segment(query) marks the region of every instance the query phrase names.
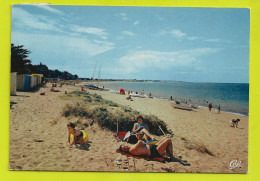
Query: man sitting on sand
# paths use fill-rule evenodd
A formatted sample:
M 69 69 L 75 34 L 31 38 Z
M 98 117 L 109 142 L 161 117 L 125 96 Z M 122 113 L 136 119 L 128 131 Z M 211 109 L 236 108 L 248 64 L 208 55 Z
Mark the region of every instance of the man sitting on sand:
M 59 90 L 55 90 L 52 86 L 50 90 L 52 92 L 61 92 Z
M 71 147 L 74 144 L 80 144 L 80 145 L 84 144 L 83 133 L 82 131 L 75 129 L 76 125 L 74 123 L 70 123 L 67 125 L 68 131 L 68 144 L 69 142 Z
M 136 144 L 131 147 L 127 146 L 123 146 L 121 145 L 117 151 L 118 152 L 124 152 L 129 153 L 136 156 L 149 156 L 150 158 L 154 158 L 163 157 L 164 152 L 166 152 L 167 156 L 169 156 L 172 161 L 174 160 L 173 151 L 173 147 L 171 139 L 167 137 L 164 137 L 164 138 L 154 145 L 150 145 L 144 144 L 146 143 L 141 140 L 139 140 L 137 144 Z
M 129 95 L 129 96 L 125 98 L 128 100 L 133 101 L 133 98 L 132 100 L 131 95 Z
M 230 125 L 231 127 L 235 127 L 235 124 L 237 129 L 238 127 L 238 122 L 241 120 L 239 119 L 234 119 L 230 120 Z

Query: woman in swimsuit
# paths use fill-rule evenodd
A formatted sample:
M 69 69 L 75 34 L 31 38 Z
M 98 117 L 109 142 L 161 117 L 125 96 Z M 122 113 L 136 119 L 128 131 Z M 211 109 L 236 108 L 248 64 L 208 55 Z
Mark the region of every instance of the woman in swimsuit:
M 137 119 L 137 123 L 135 123 L 133 128 L 132 131 L 134 133 L 138 133 L 136 132 L 142 131 L 140 130 L 144 128 L 148 131 L 149 133 L 149 131 L 148 127 L 146 123 L 144 123 L 144 118 L 142 116 L 138 116 Z
M 145 156 L 149 156 L 151 158 L 162 157 L 163 153 L 166 152 L 166 153 L 170 158 L 172 160 L 174 159 L 173 152 L 173 148 L 171 139 L 167 137 L 164 137 L 164 138 L 154 145 L 147 145 L 141 140 L 139 140 L 137 144 L 133 145 L 132 147 L 126 146 L 120 146 L 119 151 L 123 152 L 127 152 L 133 155 L 137 156 L 141 156 L 141 155 Z
M 83 133 L 79 130 L 75 129 L 76 125 L 74 123 L 70 123 L 67 125 L 68 129 L 68 144 L 69 142 L 71 147 L 74 144 L 80 144 L 80 145 L 84 144 L 83 135 Z M 72 136 L 73 138 L 72 143 L 70 137 Z

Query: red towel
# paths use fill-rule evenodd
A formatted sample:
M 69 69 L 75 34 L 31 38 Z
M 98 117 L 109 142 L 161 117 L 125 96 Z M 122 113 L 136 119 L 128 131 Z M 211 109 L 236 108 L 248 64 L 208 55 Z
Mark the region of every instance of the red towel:
M 116 151 L 117 153 L 121 153 L 122 155 L 126 155 L 127 157 L 131 157 L 139 159 L 144 159 L 148 161 L 153 161 L 164 162 L 162 163 L 166 162 L 165 158 L 161 157 L 156 158 L 152 158 L 145 156 L 141 157 L 143 156 L 139 156 L 133 155 L 132 154 L 121 151 L 118 149 Z
M 119 132 L 115 134 L 114 137 L 115 137 L 117 141 L 125 141 L 123 140 L 127 132 Z

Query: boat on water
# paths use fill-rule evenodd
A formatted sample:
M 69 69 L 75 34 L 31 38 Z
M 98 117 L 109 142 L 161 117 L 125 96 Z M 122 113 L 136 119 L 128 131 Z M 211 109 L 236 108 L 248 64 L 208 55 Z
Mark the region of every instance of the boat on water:
M 147 98 L 149 96 L 137 94 L 130 94 L 131 97 L 136 97 L 143 98 Z
M 85 86 L 90 89 L 94 90 L 98 90 L 99 88 L 97 86 L 90 84 L 86 84 Z
M 192 110 L 192 107 L 191 107 L 187 105 L 176 104 L 175 102 L 171 102 L 170 104 L 173 108 L 178 109 L 190 111 Z

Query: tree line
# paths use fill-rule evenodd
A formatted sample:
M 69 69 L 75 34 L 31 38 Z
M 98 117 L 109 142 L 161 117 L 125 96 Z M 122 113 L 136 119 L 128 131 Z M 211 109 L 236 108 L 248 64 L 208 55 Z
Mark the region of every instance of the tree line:
M 67 71 L 61 71 L 57 69 L 53 70 L 49 69 L 47 65 L 41 63 L 36 65 L 31 64 L 31 60 L 29 59 L 28 58 L 31 52 L 30 50 L 24 48 L 24 45 L 17 45 L 11 44 L 11 72 L 17 72 L 17 74 L 43 74 L 44 77 L 49 78 L 59 78 L 67 80 L 75 80 L 79 78 L 77 75 L 78 74 L 72 74 Z

